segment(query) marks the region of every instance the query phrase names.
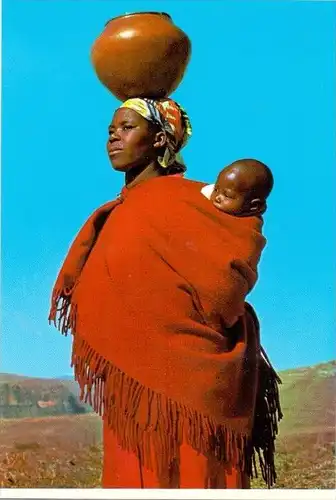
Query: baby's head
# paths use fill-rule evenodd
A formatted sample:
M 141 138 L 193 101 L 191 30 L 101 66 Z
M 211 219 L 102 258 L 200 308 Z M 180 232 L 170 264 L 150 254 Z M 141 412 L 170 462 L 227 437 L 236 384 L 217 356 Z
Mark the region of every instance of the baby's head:
M 234 162 L 230 165 L 224 168 L 219 174 L 212 194 L 210 198 L 216 208 L 226 213 L 238 216 L 249 216 L 258 215 L 264 213 L 266 209 L 266 200 L 273 187 L 273 176 L 269 168 L 261 162 L 253 159 L 243 159 Z

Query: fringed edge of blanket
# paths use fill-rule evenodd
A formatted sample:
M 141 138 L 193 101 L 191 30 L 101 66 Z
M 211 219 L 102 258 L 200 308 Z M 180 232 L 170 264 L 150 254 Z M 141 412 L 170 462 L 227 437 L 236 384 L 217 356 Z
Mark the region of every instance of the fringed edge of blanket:
M 50 312 L 48 317 L 49 323 L 53 323 L 56 328 L 64 335 L 67 336 L 68 332 L 75 331 L 77 308 L 75 304 L 71 300 L 74 287 L 70 289 L 61 289 L 55 288 L 52 295 Z
M 252 437 L 247 434 L 219 424 L 212 419 L 146 387 L 119 369 L 94 350 L 76 331 L 76 305 L 72 303 L 70 294 L 54 291 L 49 319 L 65 337 L 69 331 L 74 333 L 72 356 L 75 378 L 81 389 L 80 399 L 91 405 L 96 413 L 107 420 L 109 426 L 115 433 L 119 442 L 123 449 L 137 454 L 143 465 L 149 469 L 157 471 L 160 476 L 178 456 L 178 449 L 184 439 L 198 452 L 207 456 L 211 455 L 221 462 L 237 466 L 251 478 L 258 477 L 257 473 L 256 456 L 258 456 L 262 477 L 269 488 L 276 482 L 276 474 L 274 460 L 276 435 L 278 430 L 278 422 L 282 417 L 279 398 L 278 386 L 281 382 L 267 358 L 263 358 L 259 368 L 259 387 L 257 395 L 255 416 Z M 140 425 L 135 418 L 140 405 L 148 409 L 147 425 Z M 152 462 L 151 448 L 153 448 L 156 463 Z M 155 404 L 155 411 L 150 411 Z
M 214 420 L 191 409 L 186 406 L 150 389 L 123 372 L 92 349 L 89 344 L 76 333 L 74 339 L 72 361 L 75 371 L 75 378 L 78 382 L 81 389 L 81 399 L 92 406 L 95 412 L 107 419 L 108 424 L 115 433 L 122 448 L 128 451 L 138 454 L 140 461 L 146 468 L 157 471 L 159 475 L 164 474 L 169 466 L 179 455 L 178 450 L 184 439 L 199 453 L 215 456 L 219 462 L 230 462 L 246 470 L 247 465 L 245 460 L 248 441 L 247 436 L 243 433 L 238 433 L 226 427 L 216 424 Z M 143 424 L 138 423 L 137 414 L 139 407 L 147 409 L 147 422 Z M 151 447 L 155 452 L 156 463 L 152 463 Z
M 258 456 L 261 473 L 264 480 L 269 488 L 275 484 L 277 476 L 275 465 L 275 443 L 278 432 L 278 424 L 283 416 L 281 409 L 279 393 L 279 386 L 282 382 L 272 366 L 263 348 L 261 346 L 261 356 L 259 364 L 259 376 L 253 429 L 252 430 L 252 439 L 251 443 L 252 449 L 251 457 L 253 465 L 253 470 L 251 467 L 251 477 L 258 477 L 255 457 Z

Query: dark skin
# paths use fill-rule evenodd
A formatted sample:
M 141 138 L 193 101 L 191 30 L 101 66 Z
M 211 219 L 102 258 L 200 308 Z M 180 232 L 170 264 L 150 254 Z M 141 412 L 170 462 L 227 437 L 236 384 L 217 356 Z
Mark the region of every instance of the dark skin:
M 107 151 L 112 165 L 115 170 L 125 173 L 125 183 L 128 187 L 132 187 L 139 183 L 163 175 L 162 168 L 158 163 L 157 159 L 160 155 L 166 143 L 166 137 L 164 133 L 156 128 L 147 120 L 133 110 L 128 108 L 119 108 L 115 113 L 112 121 L 109 127 L 109 136 L 107 144 Z
M 265 212 L 266 208 L 266 199 L 270 190 L 270 174 L 266 166 L 262 163 L 255 160 L 241 160 L 233 163 L 221 171 L 217 179 L 214 190 L 210 198 L 216 208 L 226 213 L 237 216 L 248 216 L 259 215 Z

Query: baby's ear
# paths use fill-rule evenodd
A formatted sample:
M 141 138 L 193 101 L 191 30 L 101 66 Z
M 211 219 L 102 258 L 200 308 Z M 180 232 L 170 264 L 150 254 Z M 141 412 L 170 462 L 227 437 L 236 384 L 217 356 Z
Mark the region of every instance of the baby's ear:
M 157 148 L 161 148 L 165 146 L 167 141 L 167 139 L 166 134 L 162 131 L 160 131 L 155 134 L 154 143 L 154 147 Z
M 255 198 L 257 199 L 252 199 L 250 203 L 250 211 L 253 215 L 262 214 L 266 211 L 267 206 L 266 205 L 266 201 L 259 198 Z

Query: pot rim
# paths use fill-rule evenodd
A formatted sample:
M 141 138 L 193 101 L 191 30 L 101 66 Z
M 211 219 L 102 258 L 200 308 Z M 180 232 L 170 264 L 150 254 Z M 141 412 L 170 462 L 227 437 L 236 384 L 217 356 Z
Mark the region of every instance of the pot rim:
M 105 27 L 106 26 L 111 22 L 114 20 L 122 18 L 126 18 L 138 15 L 148 14 L 153 15 L 163 16 L 167 18 L 168 20 L 172 21 L 172 17 L 167 13 L 166 12 L 152 11 L 142 11 L 140 12 L 134 12 L 128 13 L 114 17 L 109 20 L 105 23 Z

